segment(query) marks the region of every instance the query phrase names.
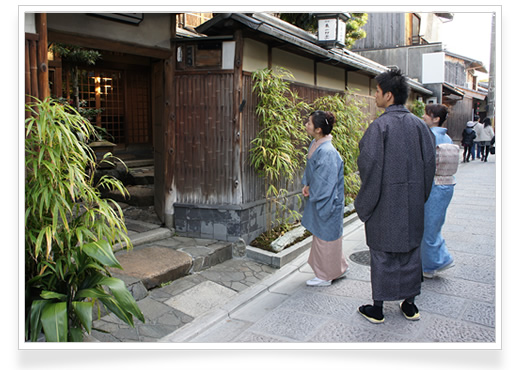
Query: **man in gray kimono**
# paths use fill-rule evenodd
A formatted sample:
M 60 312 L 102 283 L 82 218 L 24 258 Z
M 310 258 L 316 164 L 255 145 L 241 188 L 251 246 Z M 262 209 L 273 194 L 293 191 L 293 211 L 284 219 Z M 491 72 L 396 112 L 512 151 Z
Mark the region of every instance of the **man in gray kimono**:
M 422 270 L 420 247 L 424 228 L 424 205 L 430 193 L 435 172 L 435 144 L 434 137 L 424 121 L 412 114 L 404 105 L 408 97 L 409 90 L 406 78 L 399 70 L 392 70 L 376 76 L 377 85 L 376 100 L 377 107 L 386 109 L 384 113 L 369 126 L 359 144 L 358 166 L 362 184 L 355 201 L 355 205 L 358 216 L 365 224 L 366 241 L 370 251 L 372 296 L 375 304 L 358 307 L 358 312 L 372 323 L 380 323 L 384 322 L 383 301 L 405 300 L 399 305 L 403 314 L 408 320 L 418 320 L 420 316 L 413 299 L 421 292 Z

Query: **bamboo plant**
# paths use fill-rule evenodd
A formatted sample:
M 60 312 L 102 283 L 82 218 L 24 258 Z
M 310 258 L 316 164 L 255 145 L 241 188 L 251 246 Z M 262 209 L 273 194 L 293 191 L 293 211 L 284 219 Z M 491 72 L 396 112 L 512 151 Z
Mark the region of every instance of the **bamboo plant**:
M 100 198 L 100 186 L 128 193 L 119 180 L 104 176 L 95 183 L 93 173 L 97 165 L 94 156 L 85 139 L 95 135 L 94 127 L 73 108 L 66 108 L 50 98 L 43 101 L 35 99 L 25 107 L 30 114 L 25 123 L 25 300 L 26 340 L 36 341 L 42 332 L 46 341 L 81 341 L 85 332 L 90 333 L 92 329 L 92 313 L 97 302 L 101 302 L 107 310 L 112 312 L 123 321 L 133 326 L 133 316 L 144 322 L 143 315 L 123 281 L 110 276 L 109 268 L 121 268 L 112 250 L 112 245 L 117 242 L 132 247 L 124 222 L 122 211 L 115 201 Z
M 260 129 L 256 138 L 251 142 L 250 160 L 252 165 L 259 175 L 264 178 L 266 202 L 267 232 L 271 231 L 275 223 L 280 224 L 287 223 L 289 219 L 301 217 L 298 213 L 289 209 L 286 205 L 288 184 L 294 179 L 294 175 L 300 171 L 305 159 L 301 148 L 308 138 L 303 127 L 301 112 L 307 110 L 308 106 L 290 89 L 290 85 L 287 79 L 293 79 L 293 75 L 287 69 L 279 68 L 275 70 L 267 69 L 259 70 L 253 73 L 253 90 L 257 95 L 259 101 L 256 110 L 260 125 Z M 272 213 L 276 214 L 277 221 L 272 219 Z
M 333 144 L 343 159 L 344 164 L 345 196 L 345 203 L 352 203 L 360 189 L 360 179 L 358 175 L 357 159 L 359 154 L 359 150 L 358 145 L 368 125 L 368 114 L 362 109 L 366 106 L 350 92 L 345 90 L 345 93 L 325 96 L 317 99 L 312 103 L 312 109 L 317 110 L 330 111 L 334 113 L 336 120 L 332 133 L 333 139 Z

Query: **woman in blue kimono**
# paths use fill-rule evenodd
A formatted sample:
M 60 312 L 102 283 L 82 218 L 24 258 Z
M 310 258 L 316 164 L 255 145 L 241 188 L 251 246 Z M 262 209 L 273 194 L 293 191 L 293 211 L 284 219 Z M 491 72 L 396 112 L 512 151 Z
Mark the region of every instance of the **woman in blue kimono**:
M 305 283 L 309 286 L 329 286 L 333 280 L 343 277 L 348 267 L 342 252 L 342 244 L 344 205 L 344 178 L 343 174 L 344 168 L 343 162 L 339 154 L 332 144 L 331 132 L 336 119 L 332 113 L 317 110 L 311 114 L 306 125 L 306 132 L 315 139 L 310 144 L 308 154 L 307 163 L 302 181 L 303 187 L 302 193 L 307 199 L 302 220 L 302 225 L 313 234 L 313 239 L 308 262 L 316 276 Z
M 455 182 L 454 175 L 457 171 L 459 160 L 459 147 L 453 144 L 451 139 L 447 133 L 447 129 L 442 126 L 447 117 L 448 111 L 446 106 L 439 104 L 428 104 L 423 118 L 435 136 L 436 144 L 436 170 L 433 185 L 428 199 L 425 204 L 424 217 L 424 232 L 421 244 L 421 252 L 423 276 L 427 278 L 433 278 L 436 273 L 454 266 L 454 260 L 447 249 L 445 241 L 441 234 L 441 230 L 445 221 L 447 209 L 453 196 Z

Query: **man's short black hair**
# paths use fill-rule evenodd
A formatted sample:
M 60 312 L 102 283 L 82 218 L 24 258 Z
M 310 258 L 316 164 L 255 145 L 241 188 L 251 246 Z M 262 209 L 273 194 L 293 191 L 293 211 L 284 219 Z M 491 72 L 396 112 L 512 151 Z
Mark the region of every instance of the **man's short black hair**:
M 375 78 L 383 93 L 392 92 L 394 99 L 394 104 L 399 105 L 404 105 L 408 98 L 409 92 L 409 88 L 406 77 L 403 74 L 400 69 L 393 69 L 386 72 L 382 73 L 375 77 Z

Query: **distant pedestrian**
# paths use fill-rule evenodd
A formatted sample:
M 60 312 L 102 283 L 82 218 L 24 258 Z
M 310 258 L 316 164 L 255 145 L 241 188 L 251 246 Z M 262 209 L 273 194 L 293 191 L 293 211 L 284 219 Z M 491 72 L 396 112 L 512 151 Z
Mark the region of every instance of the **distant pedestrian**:
M 306 132 L 314 138 L 309 147 L 307 163 L 302 180 L 303 188 L 302 192 L 303 196 L 308 197 L 302 219 L 302 225 L 314 235 L 308 261 L 316 276 L 305 283 L 310 286 L 329 286 L 334 280 L 344 276 L 348 267 L 342 251 L 342 243 L 344 208 L 344 164 L 339 154 L 332 144 L 331 132 L 336 119 L 332 113 L 318 110 L 311 114 L 306 125 Z
M 487 162 L 488 157 L 490 150 L 492 139 L 495 137 L 490 118 L 486 116 L 483 121 L 483 128 L 481 136 L 481 140 L 480 144 L 482 149 L 481 152 L 481 161 Z
M 410 113 L 404 105 L 408 97 L 409 89 L 405 76 L 398 70 L 392 70 L 376 76 L 377 88 L 375 97 L 377 106 L 386 109 L 384 113 L 369 126 L 359 144 L 358 166 L 361 180 L 361 187 L 355 201 L 355 207 L 360 220 L 365 223 L 366 241 L 370 251 L 371 277 L 373 304 L 360 306 L 357 311 L 371 323 L 380 323 L 384 322 L 383 301 L 405 300 L 399 305 L 405 319 L 414 320 L 421 318 L 414 298 L 421 293 L 422 269 L 420 248 L 424 227 L 424 206 L 431 190 L 435 173 L 435 141 L 434 136 L 423 120 Z
M 445 240 L 442 236 L 441 230 L 445 221 L 447 209 L 453 196 L 455 181 L 454 175 L 457 171 L 459 160 L 459 146 L 454 144 L 447 133 L 447 129 L 442 126 L 447 117 L 448 111 L 446 106 L 439 104 L 426 105 L 424 120 L 434 134 L 436 142 L 436 171 L 431 192 L 425 206 L 424 234 L 421 244 L 421 251 L 423 271 L 423 276 L 427 278 L 433 278 L 436 273 L 454 266 L 454 260 L 447 249 Z
M 476 133 L 473 128 L 475 124 L 474 122 L 470 121 L 468 121 L 466 127 L 463 131 L 462 136 L 462 146 L 464 147 L 463 158 L 463 162 L 469 162 L 470 160 L 469 156 L 470 157 L 473 145 L 474 145 L 474 140 L 476 137 Z
M 480 116 L 476 115 L 474 119 L 475 124 L 473 128 L 476 133 L 476 137 L 474 140 L 474 144 L 472 148 L 471 155 L 473 161 L 475 158 L 480 159 L 481 147 L 480 142 L 481 130 L 483 129 L 483 125 L 480 121 Z

